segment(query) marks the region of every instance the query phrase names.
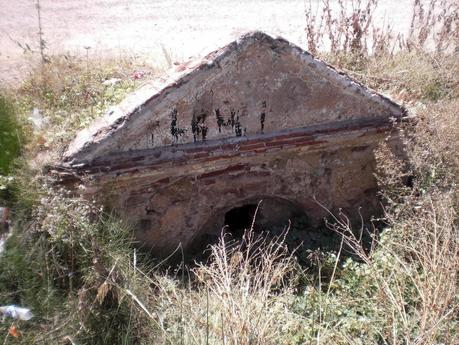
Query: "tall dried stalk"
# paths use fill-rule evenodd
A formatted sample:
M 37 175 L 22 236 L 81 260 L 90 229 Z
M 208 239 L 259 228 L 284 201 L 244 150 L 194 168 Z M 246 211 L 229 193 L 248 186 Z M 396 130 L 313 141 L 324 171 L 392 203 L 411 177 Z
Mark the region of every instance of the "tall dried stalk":
M 419 0 L 414 0 L 412 8 L 410 31 L 406 34 L 394 32 L 391 22 L 380 25 L 376 24 L 375 17 L 378 4 L 378 0 L 337 0 L 337 9 L 334 9 L 329 0 L 323 0 L 317 4 L 312 0 L 307 0 L 305 7 L 305 29 L 308 48 L 311 53 L 316 54 L 320 51 L 328 51 L 333 54 L 343 54 L 364 55 L 386 53 L 392 54 L 397 50 L 427 49 L 442 52 L 458 50 L 459 44 L 459 4 L 453 0 L 431 0 L 425 5 Z
M 370 269 L 372 275 L 368 278 L 376 287 L 379 292 L 375 297 L 374 304 L 378 311 L 380 320 L 385 320 L 378 330 L 389 343 L 394 344 L 401 342 L 408 344 L 436 344 L 439 339 L 452 343 L 456 340 L 454 332 L 449 329 L 459 309 L 458 293 L 459 247 L 457 221 L 457 215 L 452 207 L 453 199 L 450 194 L 441 194 L 427 197 L 418 203 L 411 216 L 400 219 L 388 215 L 388 221 L 392 229 L 368 251 L 361 240 L 352 230 L 345 216 L 337 217 L 333 229 L 342 235 L 345 243 Z
M 227 344 L 251 344 L 255 339 L 260 343 L 271 343 L 276 323 L 275 314 L 269 315 L 272 306 L 285 292 L 285 279 L 294 266 L 294 258 L 288 251 L 284 243 L 285 235 L 269 239 L 266 235 L 255 234 L 252 228 L 245 232 L 241 241 L 230 241 L 223 234 L 218 244 L 211 247 L 211 254 L 209 263 L 200 265 L 194 270 L 198 280 L 209 293 L 210 297 L 219 304 L 223 319 L 225 339 Z
M 358 0 L 350 2 L 345 0 L 337 0 L 338 9 L 334 11 L 329 0 L 324 0 L 319 4 L 313 7 L 313 0 L 308 0 L 305 11 L 306 21 L 306 35 L 308 43 L 308 48 L 314 55 L 320 49 L 328 50 L 334 54 L 340 53 L 365 54 L 369 52 L 370 38 L 377 33 L 379 43 L 381 33 L 375 29 L 373 24 L 375 12 L 378 4 L 378 0 L 367 0 L 364 2 Z
M 456 50 L 459 46 L 459 3 L 451 0 L 430 0 L 427 4 L 423 4 L 420 0 L 414 0 L 412 12 L 412 16 L 410 30 L 406 40 L 406 48 L 410 50 L 422 48 L 429 46 L 439 52 L 444 52 L 448 50 Z

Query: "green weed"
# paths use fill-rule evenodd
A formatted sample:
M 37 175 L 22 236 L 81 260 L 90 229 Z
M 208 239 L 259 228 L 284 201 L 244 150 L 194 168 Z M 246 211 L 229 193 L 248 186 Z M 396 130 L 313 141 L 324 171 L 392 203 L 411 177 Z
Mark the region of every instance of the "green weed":
M 9 99 L 4 96 L 0 95 L 0 175 L 7 176 L 10 172 L 10 167 L 12 163 L 19 155 L 21 151 L 23 140 L 24 140 L 21 126 L 17 118 L 13 104 Z

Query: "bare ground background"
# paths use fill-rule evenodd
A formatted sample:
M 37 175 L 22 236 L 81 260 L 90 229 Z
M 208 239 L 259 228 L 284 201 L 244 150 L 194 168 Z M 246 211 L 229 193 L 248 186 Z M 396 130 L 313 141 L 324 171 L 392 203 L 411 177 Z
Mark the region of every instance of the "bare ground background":
M 305 0 L 119 0 L 41 0 L 42 31 L 47 45 L 47 54 L 66 53 L 85 56 L 87 53 L 92 57 L 120 56 L 125 57 L 140 56 L 158 64 L 164 63 L 167 55 L 174 61 L 182 61 L 192 57 L 199 57 L 225 44 L 245 32 L 253 30 L 262 30 L 274 36 L 281 36 L 303 47 L 306 46 L 304 31 L 305 21 Z M 27 71 L 30 59 L 38 56 L 38 20 L 35 0 L 0 0 L 0 84 L 17 83 Z M 379 2 L 378 19 L 380 23 L 391 22 L 397 30 L 405 32 L 409 25 L 412 0 L 387 0 Z M 30 47 L 32 53 L 25 54 L 24 47 Z M 331 0 L 332 5 L 337 0 Z

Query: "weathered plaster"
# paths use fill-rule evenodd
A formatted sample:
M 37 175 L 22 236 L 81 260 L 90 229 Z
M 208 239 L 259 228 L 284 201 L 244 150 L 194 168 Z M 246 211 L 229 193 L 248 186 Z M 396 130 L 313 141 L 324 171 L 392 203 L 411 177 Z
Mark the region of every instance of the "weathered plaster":
M 394 131 L 394 120 L 404 117 L 404 110 L 388 99 L 366 88 L 283 39 L 274 39 L 260 32 L 249 34 L 208 56 L 201 63 L 180 66 L 179 71 L 161 84 L 147 86 L 127 99 L 88 129 L 81 132 L 68 148 L 62 164 L 56 168 L 63 183 L 71 183 L 82 176 L 89 176 L 88 193 L 98 196 L 136 224 L 136 238 L 160 252 L 168 252 L 181 243 L 186 247 L 199 233 L 217 231 L 223 224 L 222 217 L 228 210 L 249 200 L 274 197 L 288 200 L 304 209 L 313 221 L 319 222 L 326 213 L 314 198 L 332 211 L 341 208 L 354 209 L 362 205 L 364 215 L 369 216 L 377 207 L 373 149 L 390 133 Z M 394 146 L 398 145 L 396 134 L 390 141 Z

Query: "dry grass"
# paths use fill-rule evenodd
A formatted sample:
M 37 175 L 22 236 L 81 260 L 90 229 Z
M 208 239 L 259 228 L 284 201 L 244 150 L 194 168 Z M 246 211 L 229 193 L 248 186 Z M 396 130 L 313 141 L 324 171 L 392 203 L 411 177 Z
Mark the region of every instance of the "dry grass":
M 397 33 L 393 31 L 390 22 L 382 26 L 377 24 L 375 20 L 376 12 L 379 0 L 358 0 L 354 1 L 342 0 L 337 0 L 337 7 L 333 8 L 329 0 L 323 0 L 318 3 L 312 0 L 308 0 L 305 11 L 306 27 L 306 35 L 309 51 L 314 54 L 320 51 L 328 51 L 335 55 L 340 54 L 351 54 L 355 56 L 365 56 L 371 54 L 392 54 L 401 50 L 411 51 L 416 50 L 433 50 L 439 53 L 456 50 L 458 46 L 459 34 L 459 5 L 452 0 L 431 0 L 426 4 L 419 0 L 414 0 L 413 4 L 410 30 L 408 34 Z
M 331 227 L 342 235 L 343 247 L 336 253 L 311 252 L 309 258 L 313 270 L 305 272 L 286 249 L 283 237 L 271 238 L 257 236 L 249 229 L 240 243 L 222 235 L 219 243 L 209 248 L 209 260 L 190 269 L 183 266 L 158 269 L 166 264 L 144 257 L 132 246 L 129 227 L 104 214 L 90 202 L 49 188 L 50 181 L 24 166 L 15 173 L 14 192 L 17 211 L 23 208 L 17 228 L 0 260 L 0 303 L 17 303 L 33 306 L 37 318 L 28 323 L 16 324 L 22 333 L 21 343 L 86 344 L 314 344 L 459 344 L 457 312 L 459 305 L 458 275 L 459 268 L 458 201 L 459 151 L 459 68 L 457 56 L 457 13 L 454 3 L 433 0 L 425 10 L 415 2 L 412 31 L 407 38 L 392 34 L 390 28 L 377 29 L 373 24 L 375 0 L 354 2 L 354 9 L 345 8 L 346 2 L 340 1 L 341 10 L 336 14 L 331 11 L 328 1 L 324 1 L 325 9 L 316 16 L 308 14 L 307 32 L 310 48 L 363 82 L 382 92 L 390 93 L 407 107 L 414 119 L 401 128 L 404 134 L 406 159 L 400 160 L 383 144 L 377 152 L 379 186 L 386 205 L 386 217 L 373 234 L 373 246 L 365 246 L 358 235 L 366 229 L 352 229 L 345 215 L 337 215 Z M 98 65 L 90 61 L 59 58 L 38 68 L 17 93 L 17 102 L 26 116 L 35 107 L 41 110 L 49 124 L 36 132 L 32 151 L 65 143 L 72 134 L 137 85 L 131 73 L 139 68 L 134 65 Z M 351 249 L 355 256 L 343 259 L 343 249 Z M 121 79 L 118 83 L 103 85 L 110 78 Z M 3 332 L 0 337 L 7 344 L 10 340 Z M 328 45 L 328 52 L 320 51 Z
M 30 74 L 16 90 L 8 92 L 11 99 L 15 100 L 17 111 L 23 122 L 28 123 L 29 154 L 34 157 L 39 151 L 55 152 L 55 159 L 65 146 L 74 136 L 77 131 L 89 125 L 94 119 L 103 115 L 109 107 L 120 102 L 124 97 L 146 81 L 158 75 L 159 70 L 139 61 L 120 58 L 114 59 L 93 60 L 68 55 L 48 56 L 45 62 L 34 63 L 30 62 Z
M 459 40 L 459 4 L 453 1 L 447 0 L 431 0 L 425 4 L 419 0 L 415 0 L 413 5 L 412 16 L 409 34 L 404 43 L 408 50 L 421 49 L 428 45 L 438 53 L 450 51 L 457 51 Z
M 244 235 L 242 241 L 234 243 L 228 242 L 222 237 L 218 245 L 210 247 L 211 255 L 209 264 L 200 265 L 194 270 L 197 280 L 201 286 L 200 296 L 208 293 L 214 304 L 213 316 L 220 315 L 223 328 L 218 333 L 219 327 L 212 329 L 213 337 L 227 344 L 250 344 L 254 342 L 261 344 L 277 344 L 282 338 L 282 323 L 279 322 L 285 311 L 287 296 L 292 293 L 286 279 L 293 270 L 295 260 L 288 252 L 282 236 L 272 239 L 254 234 L 251 228 Z
M 241 241 L 233 241 L 222 235 L 218 243 L 210 247 L 210 255 L 207 263 L 198 265 L 185 275 L 183 270 L 182 275 L 172 279 L 156 273 L 150 280 L 155 287 L 155 292 L 147 298 L 148 306 L 154 306 L 161 332 L 159 337 L 154 340 L 158 343 L 185 344 L 278 344 L 283 342 L 283 331 L 286 325 L 284 318 L 292 293 L 287 280 L 295 269 L 295 259 L 287 250 L 282 237 L 270 238 L 256 234 L 249 228 Z
M 459 339 L 458 334 L 454 331 L 457 326 L 456 316 L 459 309 L 457 274 L 459 266 L 459 243 L 457 237 L 457 215 L 454 210 L 454 201 L 451 193 L 430 194 L 411 205 L 410 217 L 397 215 L 387 214 L 388 227 L 384 231 L 382 237 L 374 239 L 372 250 L 368 251 L 349 226 L 346 217 L 339 218 L 333 228 L 343 236 L 345 242 L 363 263 L 368 275 L 362 285 L 370 285 L 375 290 L 369 295 L 374 299 L 371 303 L 376 312 L 372 319 L 375 323 L 373 332 L 378 333 L 385 342 L 391 344 L 436 344 L 440 342 L 447 344 L 457 343 Z M 351 339 L 351 334 L 341 333 L 342 339 Z M 359 291 L 354 292 L 359 296 Z

